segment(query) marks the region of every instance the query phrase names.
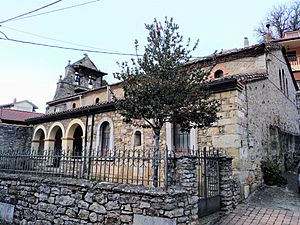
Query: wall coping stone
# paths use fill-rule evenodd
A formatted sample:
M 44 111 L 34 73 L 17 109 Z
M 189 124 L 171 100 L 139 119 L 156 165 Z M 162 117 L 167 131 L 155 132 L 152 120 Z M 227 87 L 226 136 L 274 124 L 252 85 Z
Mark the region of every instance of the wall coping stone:
M 153 187 L 149 188 L 141 185 L 129 184 L 120 184 L 116 183 L 104 182 L 99 183 L 95 181 L 91 180 L 80 179 L 74 178 L 69 178 L 53 177 L 49 178 L 41 177 L 37 177 L 32 175 L 20 174 L 9 174 L 0 172 L 0 180 L 4 180 L 25 181 L 48 184 L 52 186 L 56 186 L 59 185 L 64 186 L 64 185 L 68 186 L 83 187 L 89 188 L 96 191 L 99 190 L 111 191 L 109 190 L 116 191 L 125 193 L 140 194 L 144 194 L 152 196 L 161 196 L 168 195 L 172 196 L 187 195 L 190 193 L 183 188 L 181 187 L 170 187 L 169 189 L 165 190 L 161 188 L 157 188 Z

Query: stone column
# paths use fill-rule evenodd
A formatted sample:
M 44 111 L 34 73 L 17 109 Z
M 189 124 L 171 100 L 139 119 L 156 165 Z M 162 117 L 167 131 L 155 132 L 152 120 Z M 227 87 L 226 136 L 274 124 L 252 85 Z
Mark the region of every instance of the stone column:
M 190 155 L 186 153 L 176 153 L 175 156 L 176 163 L 175 168 L 175 182 L 176 186 L 182 187 L 186 190 L 193 194 L 196 192 L 196 156 Z
M 235 187 L 235 183 L 233 178 L 232 167 L 232 163 L 233 157 L 226 155 L 221 155 L 219 159 L 219 170 L 220 178 L 219 176 L 220 182 L 220 188 L 221 206 L 221 210 L 224 211 L 229 211 L 233 209 L 237 203 L 238 200 L 236 199 L 237 193 L 237 188 Z

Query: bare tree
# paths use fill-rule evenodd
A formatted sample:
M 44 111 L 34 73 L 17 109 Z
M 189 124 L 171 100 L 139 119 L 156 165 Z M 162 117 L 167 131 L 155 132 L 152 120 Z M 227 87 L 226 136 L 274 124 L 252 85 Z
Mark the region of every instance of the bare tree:
M 285 32 L 297 30 L 300 28 L 300 2 L 299 0 L 295 0 L 289 3 L 285 3 L 274 6 L 272 8 L 267 14 L 266 18 L 260 22 L 260 24 L 254 30 L 260 42 L 264 41 L 264 38 L 266 34 L 270 32 L 271 33 L 273 38 L 282 38 Z M 268 29 L 266 26 L 268 23 L 270 26 Z

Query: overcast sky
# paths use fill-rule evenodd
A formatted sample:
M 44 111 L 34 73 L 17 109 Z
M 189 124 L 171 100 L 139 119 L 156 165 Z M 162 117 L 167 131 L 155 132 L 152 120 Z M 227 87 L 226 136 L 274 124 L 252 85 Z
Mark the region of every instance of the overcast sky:
M 190 36 L 192 41 L 200 40 L 197 51 L 193 53 L 194 57 L 209 55 L 216 50 L 238 48 L 243 47 L 244 37 L 248 37 L 251 45 L 257 43 L 253 30 L 275 4 L 286 2 L 282 0 L 253 0 L 249 1 L 239 0 L 188 0 L 184 1 L 174 0 L 153 0 L 149 1 L 137 0 L 63 0 L 58 3 L 28 15 L 33 15 L 67 7 L 90 2 L 84 5 L 41 15 L 7 21 L 0 24 L 0 38 L 4 38 L 68 47 L 110 52 L 135 53 L 133 40 L 138 39 L 141 47 L 138 53 L 142 54 L 147 34 L 144 23 L 153 23 L 153 19 L 163 20 L 165 16 L 174 18 L 174 22 L 180 26 L 179 32 L 186 39 Z M 59 75 L 64 75 L 64 70 L 69 61 L 74 62 L 82 58 L 85 52 L 59 49 L 19 43 L 12 41 L 0 40 L 0 105 L 12 102 L 16 97 L 17 101 L 28 100 L 39 106 L 39 112 L 45 112 L 46 103 L 53 99 Z M 8 1 L 0 0 L 0 22 L 52 3 L 56 0 L 12 0 Z M 106 80 L 110 83 L 116 82 L 111 74 L 120 70 L 116 62 L 129 61 L 131 57 L 109 54 L 87 53 L 91 59 L 101 71 L 108 73 Z M 56 39 L 64 42 L 55 41 L 50 39 Z

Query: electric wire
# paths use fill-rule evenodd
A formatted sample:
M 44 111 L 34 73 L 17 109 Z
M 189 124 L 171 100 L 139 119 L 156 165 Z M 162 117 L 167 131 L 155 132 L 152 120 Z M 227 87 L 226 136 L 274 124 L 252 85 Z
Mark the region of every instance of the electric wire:
M 100 1 L 101 0 L 94 0 L 92 1 L 91 1 L 79 4 L 66 7 L 53 10 L 44 12 L 42 13 L 40 13 L 32 15 L 19 18 L 13 19 L 16 20 L 17 20 L 29 18 L 42 15 L 51 13 L 64 10 L 77 7 L 93 3 Z
M 60 40 L 58 39 L 52 38 L 42 35 L 32 33 L 20 30 L 5 26 L 1 25 L 0 25 L 1 27 L 18 32 L 34 36 L 49 40 L 55 41 L 63 43 L 70 44 L 77 46 L 86 47 L 91 49 L 95 49 L 103 51 L 107 51 L 111 52 L 120 53 L 117 51 L 107 49 L 99 48 L 87 45 L 80 44 L 72 42 Z M 4 35 L 4 33 L 0 31 L 0 32 Z M 8 37 L 7 39 L 9 39 Z
M 3 36 L 7 39 L 9 39 L 5 33 L 1 31 L 0 32 L 2 35 L 3 33 Z
M 38 11 L 40 10 L 48 7 L 58 3 L 59 2 L 63 1 L 62 0 L 58 0 L 49 4 L 36 9 L 22 14 L 8 19 L 1 21 L 0 20 L 0 24 L 3 23 L 13 20 L 15 20 L 19 18 L 20 19 L 22 17 Z
M 97 50 L 85 49 L 68 47 L 62 46 L 53 45 L 41 43 L 32 42 L 30 41 L 26 41 L 15 39 L 8 38 L 4 33 L 0 31 L 6 38 L 0 38 L 0 40 L 10 41 L 19 43 L 28 44 L 39 46 L 56 48 L 61 49 L 78 51 L 95 53 L 104 54 L 116 55 L 133 56 L 143 56 L 143 54 L 127 53 L 114 51 L 112 50 L 106 50 L 99 48 L 90 46 L 82 45 L 71 42 L 63 41 L 56 39 L 49 38 L 45 37 L 41 35 L 41 37 L 47 38 L 47 39 L 52 40 L 63 42 L 75 45 L 82 46 L 95 49 L 99 49 Z M 196 56 L 190 58 L 198 60 L 194 63 L 200 62 L 202 61 L 202 57 Z M 237 59 L 236 62 L 252 62 L 252 60 L 245 60 Z M 23 32 L 26 33 L 28 32 Z
M 69 50 L 85 52 L 95 53 L 104 54 L 116 55 L 131 56 L 141 56 L 143 55 L 139 55 L 128 53 L 112 52 L 106 51 L 102 51 L 94 50 L 84 49 L 68 47 L 53 45 L 46 44 L 42 43 L 38 43 L 29 41 L 24 41 L 15 39 L 7 38 L 9 39 L 1 38 L 0 39 L 1 40 L 10 41 L 20 43 L 33 45 L 47 47 L 62 49 Z

